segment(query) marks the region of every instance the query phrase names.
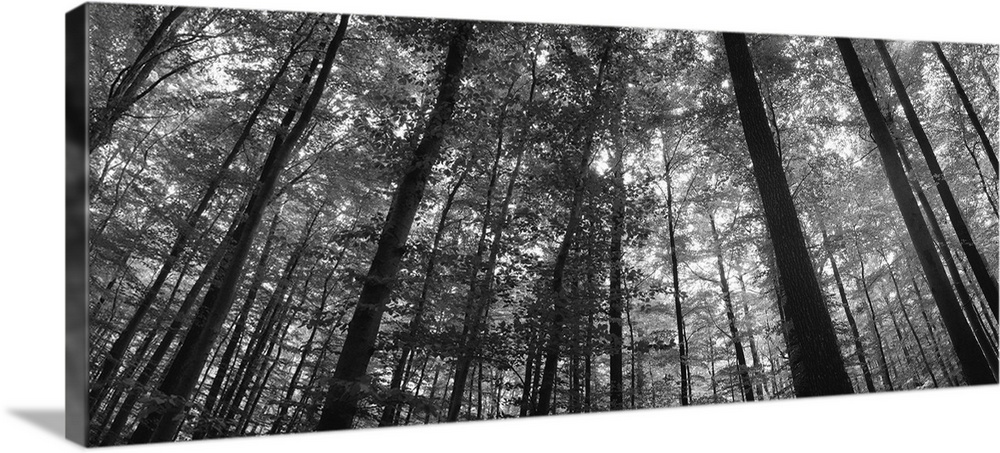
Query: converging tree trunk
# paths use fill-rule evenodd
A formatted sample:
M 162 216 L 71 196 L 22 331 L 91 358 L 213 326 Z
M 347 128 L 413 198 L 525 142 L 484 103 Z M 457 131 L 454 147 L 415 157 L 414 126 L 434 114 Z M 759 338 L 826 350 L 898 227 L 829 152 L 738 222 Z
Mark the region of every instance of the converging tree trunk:
M 873 394 L 876 390 L 873 381 L 872 375 L 868 364 L 860 335 L 846 293 L 836 260 L 829 242 L 826 230 L 822 228 L 823 247 L 826 251 L 831 264 L 832 270 L 840 298 L 851 332 L 856 354 L 860 365 L 868 392 Z
M 990 305 L 994 317 L 998 317 L 998 299 L 1000 299 L 995 278 L 991 274 L 987 265 L 977 247 L 960 209 L 935 155 L 930 142 L 916 113 L 893 61 L 883 41 L 875 40 L 876 47 L 889 74 L 892 85 L 903 109 L 914 136 L 925 159 L 938 192 L 960 244 L 969 262 L 978 283 Z M 953 72 L 948 70 L 961 94 L 962 99 L 972 118 L 975 114 Z M 939 46 L 935 43 L 935 48 L 943 62 L 947 65 Z M 973 125 L 978 125 L 977 131 L 983 135 L 982 127 L 976 118 Z M 983 134 L 984 146 L 989 142 Z M 997 159 L 993 157 L 994 167 Z
M 390 391 L 399 390 L 402 384 L 403 376 L 407 362 L 412 357 L 414 341 L 424 327 L 423 322 L 427 302 L 435 277 L 435 272 L 441 243 L 448 220 L 448 216 L 458 191 L 463 184 L 471 167 L 471 163 L 466 162 L 464 168 L 449 192 L 443 205 L 425 269 L 421 292 L 419 297 L 405 337 L 401 339 L 402 345 L 400 354 L 390 380 Z M 400 398 L 394 398 L 388 401 L 381 415 L 379 426 L 390 426 L 395 424 L 395 418 L 401 402 Z
M 938 58 L 942 64 L 956 90 L 958 96 L 969 117 L 971 123 L 979 136 L 985 151 L 996 173 L 1000 174 L 1000 170 L 998 170 L 998 159 L 991 143 L 977 114 L 956 73 L 946 57 L 939 43 L 933 41 L 932 45 Z M 996 316 L 995 308 L 994 310 L 994 316 Z
M 496 223 L 493 222 L 493 194 L 497 186 L 501 160 L 504 154 L 505 122 L 511 92 L 518 77 L 512 82 L 497 118 L 495 127 L 497 143 L 485 200 L 476 251 L 472 258 L 468 276 L 468 290 L 463 315 L 463 328 L 459 341 L 463 346 L 455 365 L 455 383 L 449 399 L 449 404 L 446 420 L 450 422 L 457 420 L 462 405 L 464 389 L 467 383 L 472 362 L 479 354 L 480 341 L 487 311 L 492 298 L 490 294 L 492 288 L 493 276 L 509 204 L 510 198 L 505 199 Z M 486 241 L 492 224 L 493 236 L 485 267 L 483 263 L 484 255 L 487 254 Z M 516 175 L 520 166 L 520 151 L 518 151 L 518 163 L 509 183 L 516 183 Z M 470 388 L 469 410 L 471 414 L 472 405 Z M 513 186 L 507 194 L 512 196 Z
M 362 396 L 361 385 L 374 349 L 383 312 L 389 300 L 395 279 L 400 267 L 408 236 L 430 175 L 448 131 L 456 106 L 467 47 L 472 31 L 472 23 L 460 22 L 449 44 L 437 99 L 428 119 L 424 134 L 413 153 L 413 158 L 399 182 L 379 238 L 377 249 L 364 282 L 359 301 L 348 327 L 347 335 L 326 396 L 323 411 L 315 430 L 351 429 Z
M 885 173 L 913 245 L 916 251 L 935 300 L 947 328 L 967 381 L 971 385 L 997 382 L 962 312 L 954 293 L 951 291 L 939 257 L 934 249 L 933 242 L 910 188 L 891 135 L 865 76 L 861 63 L 849 39 L 838 38 L 837 42 L 853 87 L 877 145 Z
M 709 221 L 713 239 L 720 281 L 720 287 L 725 308 L 729 329 L 735 352 L 739 374 L 739 380 L 743 395 L 744 401 L 754 401 L 755 397 L 752 385 L 739 330 L 737 326 L 729 287 L 722 254 L 722 247 L 713 214 L 709 214 Z
M 959 301 L 976 338 L 993 369 L 996 371 L 996 350 L 991 347 L 992 344 L 974 307 L 969 293 L 966 288 L 951 252 L 950 247 L 930 203 L 918 182 L 906 150 L 898 139 L 896 142 L 897 150 L 909 179 L 911 189 L 915 194 L 937 243 L 939 251 L 947 270 Z
M 853 393 L 853 388 L 844 366 L 831 320 L 808 252 L 782 165 L 773 141 L 754 74 L 752 59 L 744 34 L 723 33 L 724 39 L 742 124 L 765 214 L 766 222 L 775 252 L 780 281 L 788 301 L 784 309 L 789 342 L 788 351 L 796 397 Z
M 683 311 L 679 277 L 679 264 L 675 234 L 675 225 L 670 162 L 665 157 L 665 178 L 667 185 L 667 223 L 669 240 L 672 289 L 674 305 L 674 312 L 676 323 L 680 373 L 680 402 L 682 406 L 690 405 L 690 365 L 688 356 L 687 337 Z M 715 381 L 713 377 L 713 386 Z
M 623 368 L 622 347 L 623 343 L 622 308 L 624 303 L 622 242 L 624 234 L 625 222 L 626 197 L 624 179 L 624 143 L 617 143 L 613 165 L 613 173 L 612 182 L 613 186 L 611 219 L 612 227 L 610 244 L 609 299 L 608 317 L 610 340 L 609 366 L 610 400 L 610 410 L 619 410 L 623 408 Z
M 140 92 L 150 74 L 162 59 L 165 53 L 162 48 L 172 39 L 176 32 L 175 22 L 189 8 L 183 7 L 175 7 L 164 17 L 131 64 L 121 70 L 109 88 L 108 96 L 103 106 L 94 110 L 89 124 L 88 142 L 89 140 L 88 153 L 92 153 L 111 141 L 113 127 L 137 101 L 149 91 Z
M 577 173 L 574 177 L 572 201 L 565 231 L 556 255 L 553 270 L 552 284 L 550 293 L 553 301 L 553 311 L 546 323 L 549 325 L 547 343 L 544 349 L 544 365 L 542 369 L 537 405 L 532 415 L 547 415 L 550 411 L 555 383 L 556 369 L 560 350 L 562 330 L 567 302 L 564 284 L 565 273 L 571 249 L 574 245 L 582 214 L 582 209 L 588 178 L 590 161 L 592 156 L 598 119 L 601 115 L 600 107 L 603 99 L 604 79 L 615 37 L 613 33 L 607 38 L 598 64 L 597 79 L 590 100 L 589 118 L 586 119 L 584 143 L 579 157 Z
M 215 176 L 209 182 L 200 200 L 186 217 L 168 254 L 154 280 L 144 294 L 128 323 L 116 340 L 100 366 L 98 376 L 91 385 L 89 400 L 93 411 L 99 404 L 99 399 L 104 387 L 114 374 L 120 364 L 124 353 L 131 341 L 139 325 L 154 302 L 177 260 L 186 247 L 191 234 L 196 231 L 197 223 L 214 197 L 229 167 L 239 154 L 275 88 L 284 75 L 301 42 L 297 43 L 289 52 L 247 119 L 241 133 L 222 162 Z
M 309 122 L 322 96 L 334 59 L 346 32 L 348 15 L 341 15 L 340 23 L 334 36 L 327 47 L 322 68 L 296 123 L 280 143 L 276 140 L 266 159 L 254 191 L 243 213 L 236 219 L 239 225 L 234 232 L 231 251 L 220 266 L 222 271 L 216 278 L 220 283 L 216 292 L 210 289 L 196 315 L 194 323 L 183 338 L 178 352 L 167 371 L 159 388 L 162 393 L 176 399 L 173 403 L 148 413 L 130 439 L 130 443 L 141 443 L 169 441 L 174 438 L 182 420 L 183 402 L 189 398 L 232 304 L 239 280 L 243 274 L 243 267 L 265 208 L 268 204 L 277 182 L 278 177 L 291 151 L 296 145 Z

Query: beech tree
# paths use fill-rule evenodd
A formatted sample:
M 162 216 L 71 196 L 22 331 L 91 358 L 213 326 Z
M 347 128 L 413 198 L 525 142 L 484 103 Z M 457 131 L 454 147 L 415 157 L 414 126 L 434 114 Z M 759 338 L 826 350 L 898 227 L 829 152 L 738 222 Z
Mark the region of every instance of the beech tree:
M 846 39 L 838 39 L 837 44 L 841 51 L 855 91 L 876 141 L 883 160 L 883 166 L 913 244 L 917 250 L 924 272 L 950 335 L 968 382 L 975 384 L 996 382 L 996 377 L 992 374 L 985 358 L 974 339 L 971 329 L 961 314 L 957 299 L 949 289 L 940 260 L 934 251 L 930 234 L 916 204 L 915 198 L 909 188 L 889 131 L 879 111 L 851 42 Z
M 351 320 L 345 343 L 336 367 L 317 430 L 346 429 L 351 427 L 357 408 L 360 387 L 378 331 L 378 325 L 392 288 L 391 283 L 398 271 L 407 237 L 432 168 L 439 152 L 456 105 L 465 57 L 473 27 L 472 23 L 458 23 L 449 44 L 439 93 L 420 144 L 415 148 L 413 160 L 397 187 L 395 197 L 380 236 L 379 245 L 364 284 L 358 305 Z
M 703 32 L 125 5 L 90 5 L 91 144 L 89 159 L 89 445 L 111 445 L 751 401 L 995 383 L 997 370 L 995 270 L 998 265 L 996 175 L 984 167 L 985 140 L 996 135 L 995 45 L 949 44 L 939 49 L 922 43 Z M 955 86 L 959 85 L 979 115 L 976 127 Z
M 790 363 L 797 396 L 804 396 L 849 393 L 853 391 L 837 346 L 832 324 L 809 257 L 777 151 L 766 125 L 766 117 L 758 88 L 754 79 L 752 63 L 744 36 L 735 34 L 724 34 L 727 54 L 740 108 L 740 116 L 754 168 L 779 271 L 779 278 L 788 302 L 783 307 L 787 321 Z

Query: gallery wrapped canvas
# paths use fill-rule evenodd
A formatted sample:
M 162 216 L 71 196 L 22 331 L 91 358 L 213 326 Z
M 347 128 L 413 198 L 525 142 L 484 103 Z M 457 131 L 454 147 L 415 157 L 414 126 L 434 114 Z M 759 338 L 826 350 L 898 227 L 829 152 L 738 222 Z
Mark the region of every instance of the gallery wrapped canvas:
M 998 45 L 989 45 L 236 9 L 90 3 L 67 14 L 67 332 L 67 436 L 89 447 L 497 419 L 997 384 L 997 69 Z

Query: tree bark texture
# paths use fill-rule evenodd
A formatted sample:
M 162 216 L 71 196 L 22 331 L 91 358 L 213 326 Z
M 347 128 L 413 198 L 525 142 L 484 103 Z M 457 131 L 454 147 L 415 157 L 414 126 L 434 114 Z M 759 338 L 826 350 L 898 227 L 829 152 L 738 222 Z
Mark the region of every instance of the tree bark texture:
M 957 237 L 974 273 L 976 279 L 993 312 L 994 317 L 998 316 L 998 302 L 999 296 L 996 280 L 990 273 L 989 268 L 976 245 L 955 198 L 935 155 L 930 142 L 917 115 L 894 63 L 883 41 L 875 40 L 876 47 L 887 70 L 893 87 L 903 109 L 911 129 L 928 166 L 933 180 Z M 970 117 L 975 114 L 964 95 L 963 101 L 970 113 Z M 940 53 L 940 46 L 935 45 L 935 49 Z M 981 124 L 977 129 L 983 135 Z M 952 80 L 960 87 L 956 77 Z M 943 58 L 943 54 L 939 54 L 943 62 L 947 63 Z M 954 72 L 949 70 L 949 75 L 954 76 Z M 984 144 L 988 142 L 983 134 Z M 973 124 L 979 124 L 977 119 Z
M 844 366 L 831 319 L 809 256 L 784 171 L 768 126 L 759 90 L 754 75 L 753 65 L 746 39 L 743 34 L 723 33 L 726 51 L 733 80 L 742 125 L 753 165 L 753 171 L 760 193 L 769 232 L 775 252 L 780 281 L 788 301 L 784 308 L 788 335 L 788 352 L 796 397 L 853 393 L 853 388 Z
M 860 61 L 849 39 L 838 38 L 837 43 L 842 55 L 853 87 L 878 147 L 884 170 L 915 250 L 918 256 L 933 295 L 946 326 L 968 383 L 973 385 L 998 382 L 992 374 L 969 325 L 965 320 L 955 294 L 951 291 L 939 257 L 933 246 L 933 241 L 909 186 L 893 140 L 866 78 Z
M 364 282 L 359 301 L 348 327 L 347 335 L 333 375 L 333 380 L 326 394 L 323 412 L 315 429 L 320 431 L 327 430 L 350 429 L 357 411 L 357 404 L 363 396 L 362 387 L 367 368 L 374 350 L 382 315 L 391 294 L 393 284 L 401 264 L 406 242 L 430 174 L 447 134 L 458 97 L 466 51 L 472 30 L 472 24 L 464 22 L 458 24 L 448 48 L 443 75 L 434 108 L 429 117 L 424 135 L 414 151 L 414 158 L 399 182 L 379 239 L 376 252 Z
M 271 198 L 279 175 L 290 154 L 307 126 L 323 93 L 334 59 L 346 32 L 348 15 L 341 15 L 340 25 L 326 49 L 322 68 L 296 123 L 278 146 L 271 149 L 265 162 L 253 193 L 244 212 L 237 218 L 239 225 L 235 230 L 231 255 L 223 259 L 219 290 L 214 294 L 207 294 L 195 318 L 194 322 L 182 341 L 177 355 L 168 369 L 159 388 L 160 392 L 174 399 L 166 408 L 149 412 L 132 436 L 129 443 L 143 443 L 169 441 L 174 438 L 182 420 L 183 402 L 189 398 L 231 306 L 245 262 L 262 215 Z

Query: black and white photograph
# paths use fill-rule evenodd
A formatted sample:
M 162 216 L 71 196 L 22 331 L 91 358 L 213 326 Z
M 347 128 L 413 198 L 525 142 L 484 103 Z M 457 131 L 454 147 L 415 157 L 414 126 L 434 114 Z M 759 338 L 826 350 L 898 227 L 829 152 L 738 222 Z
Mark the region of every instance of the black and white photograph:
M 67 135 L 82 167 L 67 179 L 68 233 L 66 301 L 84 315 L 77 353 L 69 352 L 66 371 L 79 364 L 81 425 L 73 440 L 88 446 L 111 446 L 540 417 L 734 404 L 749 418 L 756 407 L 812 397 L 870 398 L 862 395 L 997 385 L 1000 196 L 998 192 L 999 44 L 950 41 L 698 30 L 550 22 L 89 2 L 66 15 Z

